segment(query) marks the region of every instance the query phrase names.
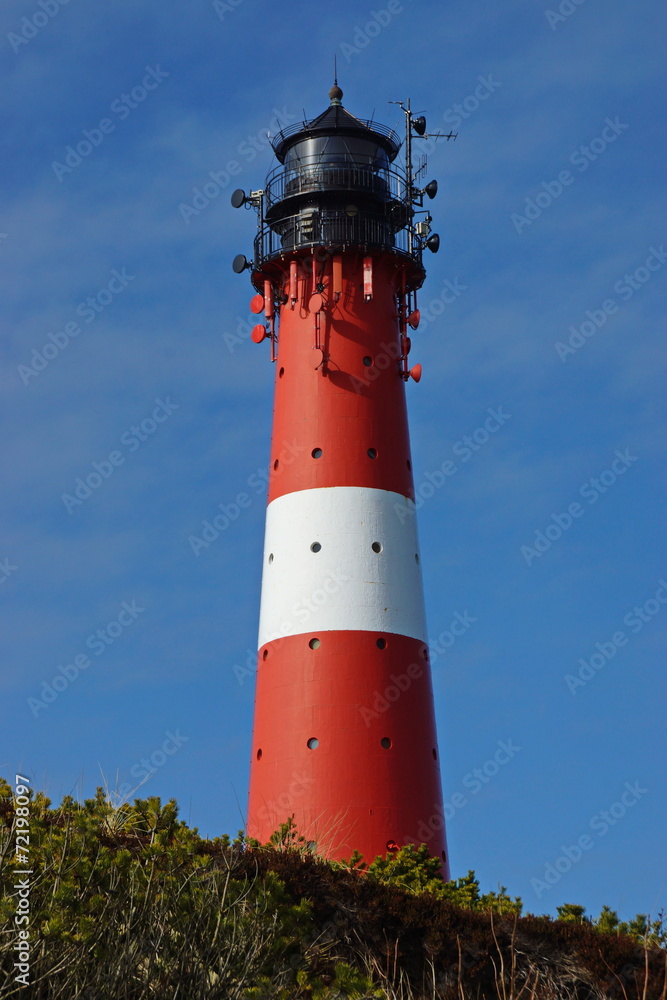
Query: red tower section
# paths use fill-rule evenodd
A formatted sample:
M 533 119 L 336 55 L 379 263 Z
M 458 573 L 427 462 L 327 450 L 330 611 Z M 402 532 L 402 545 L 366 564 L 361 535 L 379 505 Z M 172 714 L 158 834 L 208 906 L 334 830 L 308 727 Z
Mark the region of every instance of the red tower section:
M 415 206 L 436 192 L 434 181 L 421 191 L 414 186 L 409 147 L 411 134 L 425 131 L 406 107 L 407 172 L 392 166 L 401 144 L 394 132 L 351 116 L 341 105 L 342 92 L 334 86 L 329 109 L 313 121 L 282 131 L 272 143 L 281 165 L 269 175 L 263 191 L 233 194 L 232 205 L 253 204 L 260 213 L 253 265 L 236 257 L 235 271 L 250 267 L 257 292 L 250 307 L 265 318 L 253 331 L 254 341 L 268 340 L 277 369 L 262 585 L 257 681 L 247 833 L 263 842 L 289 817 L 318 852 L 330 858 L 348 857 L 357 849 L 368 861 L 406 844 L 426 842 L 449 876 L 405 399 L 405 380 L 421 376 L 419 367 L 408 370 L 409 330 L 419 324 L 415 295 L 424 278 L 422 247 L 437 249 L 437 237 L 429 232 L 430 215 L 415 225 Z

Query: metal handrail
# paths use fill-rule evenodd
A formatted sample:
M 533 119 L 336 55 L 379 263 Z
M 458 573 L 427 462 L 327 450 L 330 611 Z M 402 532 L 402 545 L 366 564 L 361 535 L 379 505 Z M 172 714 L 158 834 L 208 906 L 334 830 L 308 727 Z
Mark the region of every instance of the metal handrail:
M 345 191 L 376 195 L 383 201 L 395 201 L 410 203 L 407 178 L 401 172 L 352 162 L 344 164 L 324 164 L 315 160 L 312 164 L 304 163 L 295 169 L 282 166 L 271 171 L 265 182 L 265 193 L 267 209 L 287 198 L 320 192 Z
M 287 126 L 270 139 L 274 149 L 286 139 L 302 131 L 307 138 L 309 133 L 317 134 L 320 129 L 315 120 L 305 121 Z M 376 133 L 390 140 L 398 148 L 401 144 L 401 139 L 394 129 L 374 121 L 357 119 L 353 126 L 361 131 L 365 129 Z
M 380 249 L 411 258 L 421 265 L 421 247 L 410 252 L 408 234 L 406 229 L 393 230 L 389 219 L 371 217 L 365 214 L 350 216 L 339 213 L 324 214 L 315 209 L 311 211 L 284 217 L 270 225 L 266 223 L 259 229 L 255 241 L 255 267 L 260 267 L 264 261 L 302 248 L 321 247 L 341 249 L 354 248 Z

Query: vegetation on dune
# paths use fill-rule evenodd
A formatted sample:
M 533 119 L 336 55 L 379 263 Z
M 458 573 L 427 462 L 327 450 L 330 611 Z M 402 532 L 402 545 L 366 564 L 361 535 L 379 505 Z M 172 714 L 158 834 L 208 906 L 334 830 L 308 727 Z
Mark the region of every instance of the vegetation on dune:
M 150 798 L 114 808 L 102 789 L 81 805 L 67 796 L 56 809 L 41 792 L 30 796 L 30 987 L 15 982 L 16 910 L 15 810 L 11 787 L 0 778 L 0 997 L 27 996 L 36 1000 L 195 1000 L 322 1000 L 384 998 L 395 1000 L 561 1000 L 667 1000 L 664 923 L 640 915 L 626 925 L 606 906 L 595 920 L 573 903 L 559 908 L 559 919 L 522 914 L 522 902 L 503 889 L 483 895 L 473 872 L 454 882 L 442 883 L 439 862 L 422 847 L 408 846 L 365 867 L 358 855 L 338 864 L 315 857 L 289 821 L 264 846 L 240 836 L 205 839 L 179 819 L 176 802 Z

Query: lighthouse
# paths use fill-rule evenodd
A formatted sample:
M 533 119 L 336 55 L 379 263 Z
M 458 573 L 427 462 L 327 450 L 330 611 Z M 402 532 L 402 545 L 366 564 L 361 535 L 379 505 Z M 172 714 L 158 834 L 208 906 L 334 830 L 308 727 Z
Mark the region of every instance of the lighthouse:
M 366 862 L 411 843 L 424 843 L 442 862 L 444 879 L 449 872 L 406 406 L 406 385 L 419 381 L 422 369 L 408 360 L 412 334 L 420 326 L 416 295 L 425 278 L 424 251 L 439 249 L 425 200 L 436 195 L 435 180 L 422 187 L 425 159 L 413 170 L 412 139 L 426 135 L 425 118 L 413 116 L 409 103 L 398 102 L 405 116 L 405 163 L 396 163 L 402 139 L 385 125 L 357 118 L 344 108 L 338 84 L 329 91 L 330 105 L 316 118 L 284 129 L 271 140 L 278 163 L 259 190 L 233 192 L 232 206 L 256 209 L 258 224 L 251 261 L 239 253 L 232 265 L 237 274 L 248 269 L 255 291 L 249 307 L 258 317 L 251 336 L 275 364 L 274 406 L 263 563 L 247 833 L 264 843 L 287 818 L 317 853 L 338 860 L 359 851 Z

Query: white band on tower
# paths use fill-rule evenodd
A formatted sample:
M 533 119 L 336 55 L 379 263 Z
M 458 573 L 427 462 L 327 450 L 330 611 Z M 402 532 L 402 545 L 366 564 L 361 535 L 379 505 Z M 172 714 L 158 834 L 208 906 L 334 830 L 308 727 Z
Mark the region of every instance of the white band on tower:
M 295 491 L 279 497 L 270 503 L 267 510 L 259 635 L 259 647 L 280 637 L 321 631 L 364 630 L 399 634 L 425 641 L 427 637 L 414 503 L 401 494 L 378 489 L 355 487 L 335 487 Z

